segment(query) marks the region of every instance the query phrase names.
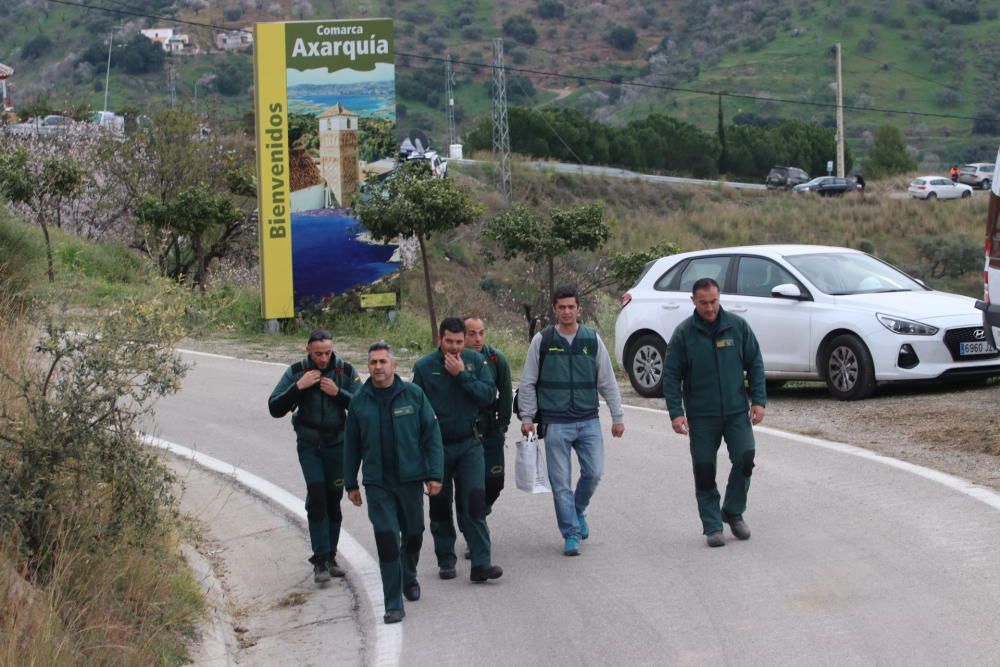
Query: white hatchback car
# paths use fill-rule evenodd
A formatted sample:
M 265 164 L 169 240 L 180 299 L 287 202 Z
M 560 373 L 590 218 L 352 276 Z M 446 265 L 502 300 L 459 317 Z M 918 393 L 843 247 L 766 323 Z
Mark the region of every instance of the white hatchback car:
M 764 245 L 689 252 L 661 258 L 649 263 L 640 279 L 623 297 L 615 333 L 615 354 L 637 392 L 646 397 L 661 396 L 663 365 L 668 341 L 677 325 L 695 311 L 690 299 L 693 282 L 706 276 L 720 283 L 722 308 L 743 317 L 754 330 L 762 349 L 767 379 L 772 383 L 788 380 L 823 380 L 833 396 L 849 401 L 868 397 L 878 382 L 956 378 L 979 378 L 1000 375 L 1000 355 L 986 340 L 981 312 L 975 308 L 975 299 L 933 290 L 896 268 L 863 252 L 844 248 L 803 245 Z
M 939 199 L 967 198 L 972 196 L 973 189 L 968 185 L 961 183 L 954 183 L 948 178 L 937 176 L 921 176 L 913 180 L 908 188 L 909 194 L 915 198 L 927 200 Z

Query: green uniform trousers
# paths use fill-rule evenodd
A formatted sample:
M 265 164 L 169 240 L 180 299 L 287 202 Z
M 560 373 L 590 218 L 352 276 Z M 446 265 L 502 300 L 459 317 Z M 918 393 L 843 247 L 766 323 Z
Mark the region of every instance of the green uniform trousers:
M 504 456 L 505 434 L 498 431 L 487 433 L 483 440 L 483 445 L 485 469 L 485 498 L 487 507 L 486 512 L 488 515 L 504 487 L 505 471 L 505 461 Z
M 444 450 L 444 470 L 442 491 L 429 499 L 430 528 L 433 538 L 439 568 L 454 568 L 457 561 L 455 550 L 456 533 L 451 510 L 454 501 L 459 526 L 471 553 L 472 567 L 491 565 L 491 551 L 490 538 L 485 519 L 486 509 L 483 447 L 477 439 L 470 439 L 463 442 L 445 445 Z
M 342 444 L 331 447 L 324 447 L 300 441 L 297 446 L 298 457 L 307 488 L 306 507 L 308 526 L 313 554 L 310 561 L 314 563 L 336 554 L 342 522 L 341 501 L 344 493 L 343 472 L 344 449 Z
M 727 514 L 737 515 L 745 512 L 751 475 L 754 465 L 755 443 L 751 424 L 747 412 L 742 412 L 722 417 L 688 417 L 690 433 L 690 448 L 694 473 L 697 503 L 705 535 L 722 530 L 722 515 L 720 509 L 720 496 L 716 483 L 716 471 L 717 453 L 724 438 L 732 465 L 722 508 Z
M 404 585 L 416 581 L 418 560 L 423 538 L 423 484 L 419 482 L 409 482 L 391 486 L 384 486 L 377 484 L 365 484 L 368 516 L 373 526 L 384 596 L 385 611 L 403 609 L 402 589 Z

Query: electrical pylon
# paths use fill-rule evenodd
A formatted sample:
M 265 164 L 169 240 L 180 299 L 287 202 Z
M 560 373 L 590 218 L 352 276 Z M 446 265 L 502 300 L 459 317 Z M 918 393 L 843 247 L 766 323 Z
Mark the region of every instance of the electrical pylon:
M 503 38 L 493 40 L 493 76 L 492 80 L 493 104 L 493 153 L 495 169 L 495 180 L 497 188 L 504 197 L 508 204 L 512 202 L 511 162 L 505 74 L 503 50 Z

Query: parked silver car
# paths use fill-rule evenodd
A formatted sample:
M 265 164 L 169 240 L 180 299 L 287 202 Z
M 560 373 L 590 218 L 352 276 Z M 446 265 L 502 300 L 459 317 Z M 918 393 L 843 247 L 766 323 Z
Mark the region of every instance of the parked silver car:
M 994 164 L 982 162 L 963 165 L 959 173 L 958 181 L 962 183 L 985 190 L 989 189 L 994 179 Z

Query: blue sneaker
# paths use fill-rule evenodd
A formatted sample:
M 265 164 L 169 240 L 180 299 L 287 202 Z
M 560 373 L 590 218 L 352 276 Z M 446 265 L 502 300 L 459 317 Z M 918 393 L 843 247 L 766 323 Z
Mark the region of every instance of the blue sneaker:
M 579 547 L 580 545 L 578 537 L 574 535 L 565 538 L 564 556 L 578 556 L 580 553 Z
M 590 533 L 588 523 L 587 525 L 586 516 L 583 514 L 577 515 L 579 527 L 579 533 L 580 539 L 584 540 L 588 539 Z

